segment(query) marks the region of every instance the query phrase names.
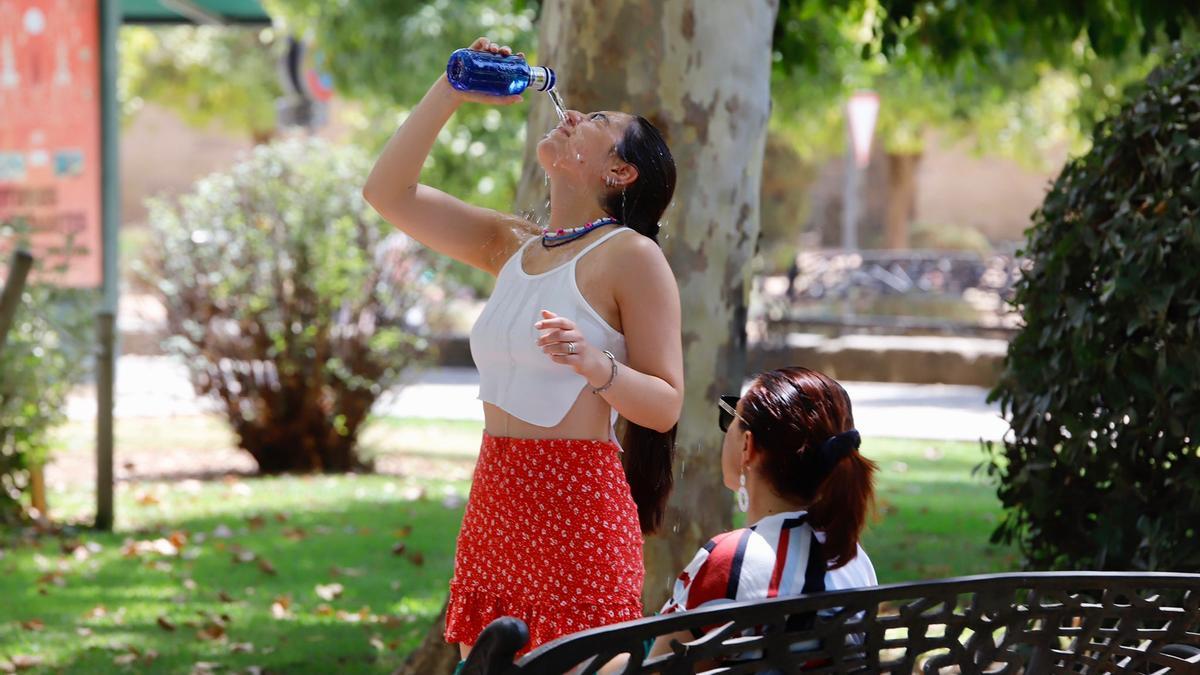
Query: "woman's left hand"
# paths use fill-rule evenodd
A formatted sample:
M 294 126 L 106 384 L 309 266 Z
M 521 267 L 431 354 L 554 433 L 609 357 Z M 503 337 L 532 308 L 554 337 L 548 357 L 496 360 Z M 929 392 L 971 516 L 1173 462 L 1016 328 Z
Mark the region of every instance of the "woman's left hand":
M 535 330 L 543 331 L 536 344 L 556 363 L 570 366 L 576 373 L 591 381 L 604 366 L 604 357 L 601 351 L 587 343 L 586 339 L 571 319 L 559 316 L 547 310 L 542 310 L 542 320 L 535 324 Z

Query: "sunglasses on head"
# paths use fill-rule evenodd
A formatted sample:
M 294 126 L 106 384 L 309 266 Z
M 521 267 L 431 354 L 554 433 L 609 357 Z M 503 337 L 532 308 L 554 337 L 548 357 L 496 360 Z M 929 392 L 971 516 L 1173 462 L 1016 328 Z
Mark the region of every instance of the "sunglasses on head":
M 717 402 L 719 410 L 718 424 L 720 429 L 723 433 L 727 432 L 735 417 L 741 422 L 743 426 L 748 428 L 748 422 L 735 410 L 741 397 L 730 395 L 724 395 L 719 397 Z

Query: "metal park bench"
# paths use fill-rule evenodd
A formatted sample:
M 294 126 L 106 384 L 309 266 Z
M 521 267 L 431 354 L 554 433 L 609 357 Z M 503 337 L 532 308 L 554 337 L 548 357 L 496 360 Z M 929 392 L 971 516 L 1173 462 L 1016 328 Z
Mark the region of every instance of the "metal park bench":
M 462 672 L 501 675 L 595 672 L 619 654 L 630 655 L 623 673 L 799 673 L 1071 673 L 1200 673 L 1200 574 L 1158 573 L 1048 572 L 989 575 L 900 584 L 741 603 L 631 621 L 572 634 L 546 644 L 513 662 L 529 636 L 522 621 L 509 616 L 495 620 L 482 632 Z M 686 643 L 673 642 L 671 654 L 647 658 L 644 645 L 658 636 L 705 629 L 703 636 Z

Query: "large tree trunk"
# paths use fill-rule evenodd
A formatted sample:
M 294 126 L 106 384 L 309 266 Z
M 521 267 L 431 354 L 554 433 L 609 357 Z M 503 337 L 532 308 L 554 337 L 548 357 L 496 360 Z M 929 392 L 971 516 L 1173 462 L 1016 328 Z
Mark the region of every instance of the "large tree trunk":
M 893 250 L 901 250 L 910 248 L 910 228 L 916 209 L 917 171 L 921 153 L 887 153 L 887 172 L 888 178 L 886 215 L 884 224 L 885 248 Z
M 722 483 L 720 461 L 721 436 L 716 428 L 715 398 L 722 393 L 738 393 L 744 375 L 746 300 L 750 261 L 758 238 L 760 187 L 770 101 L 771 38 L 778 0 L 746 0 L 724 3 L 701 0 L 604 0 L 549 0 L 542 5 L 537 61 L 555 68 L 566 105 L 577 110 L 622 110 L 644 115 L 664 133 L 677 162 L 678 180 L 674 203 L 665 216 L 660 239 L 679 284 L 683 308 L 686 396 L 679 432 L 675 469 L 677 482 L 662 533 L 646 540 L 646 610 L 654 611 L 666 598 L 672 581 L 704 540 L 730 527 L 732 501 Z M 541 216 L 547 200 L 544 175 L 536 160 L 536 142 L 557 122 L 548 99 L 534 102 L 528 124 L 524 172 L 518 195 L 518 208 Z

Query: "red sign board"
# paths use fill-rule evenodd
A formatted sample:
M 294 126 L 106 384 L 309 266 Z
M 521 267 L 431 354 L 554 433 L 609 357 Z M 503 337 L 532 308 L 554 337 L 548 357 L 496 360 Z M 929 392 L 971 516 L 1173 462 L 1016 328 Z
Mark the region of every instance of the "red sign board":
M 16 219 L 30 225 L 34 255 L 47 265 L 56 265 L 71 255 L 64 284 L 80 287 L 99 286 L 102 278 L 101 203 L 101 121 L 98 0 L 0 0 L 0 224 Z M 0 237 L 0 247 L 11 244 Z

